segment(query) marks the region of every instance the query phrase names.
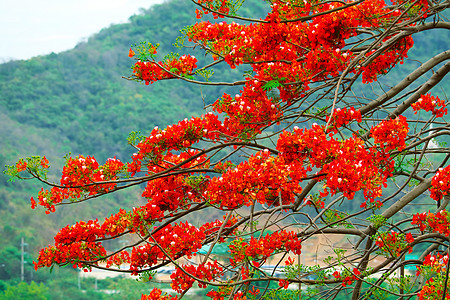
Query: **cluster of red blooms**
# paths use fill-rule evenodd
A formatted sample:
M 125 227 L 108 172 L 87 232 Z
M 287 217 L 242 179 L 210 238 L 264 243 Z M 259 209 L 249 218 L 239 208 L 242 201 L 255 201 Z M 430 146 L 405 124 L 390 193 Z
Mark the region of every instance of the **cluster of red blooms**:
M 223 17 L 229 13 L 231 4 L 226 0 L 225 1 L 205 0 L 196 0 L 197 3 L 203 6 L 202 10 L 196 9 L 196 15 L 198 19 L 202 18 L 204 13 L 205 14 L 209 14 L 210 10 L 214 11 L 216 11 L 212 13 L 215 20 L 219 17 Z
M 356 35 L 356 27 L 366 27 L 383 26 L 386 21 L 398 16 L 401 13 L 394 11 L 386 11 L 384 2 L 379 0 L 371 0 L 345 9 L 315 17 L 311 22 L 301 22 L 299 18 L 339 8 L 343 3 L 329 3 L 318 5 L 312 5 L 308 2 L 298 3 L 294 6 L 284 1 L 273 1 L 270 12 L 262 23 L 243 25 L 234 23 L 228 24 L 224 22 L 213 24 L 206 22 L 196 23 L 187 35 L 190 41 L 208 46 L 214 54 L 214 58 L 223 57 L 232 68 L 243 63 L 251 63 L 256 74 L 253 78 L 262 81 L 279 80 L 280 83 L 303 82 L 303 91 L 307 90 L 309 81 L 318 81 L 333 76 L 344 70 L 348 61 L 354 57 L 352 53 L 342 49 L 346 45 L 345 40 Z M 405 57 L 407 52 L 412 45 L 412 40 L 408 37 L 398 41 L 391 47 L 377 58 L 359 71 L 363 73 L 363 81 L 369 82 L 375 79 L 378 74 L 383 74 L 397 63 L 399 58 Z M 281 99 L 288 101 L 294 96 L 301 95 L 302 91 L 295 87 L 287 85 L 279 87 Z M 299 22 L 281 22 L 288 19 L 295 19 Z M 272 62 L 275 56 L 277 61 Z M 220 1 L 224 4 L 228 1 Z
M 376 81 L 379 74 L 383 74 L 396 65 L 398 62 L 402 64 L 404 59 L 407 55 L 408 50 L 413 47 L 413 39 L 409 36 L 408 36 L 398 41 L 397 41 L 395 45 L 387 50 L 384 51 L 382 55 L 377 56 L 371 63 L 366 66 L 363 66 L 359 69 L 363 72 L 362 75 L 362 82 L 365 83 Z M 370 56 L 378 50 L 374 50 L 366 54 L 366 55 L 370 61 Z M 391 38 L 396 38 L 395 36 L 393 37 L 388 37 L 383 40 L 385 41 Z
M 293 231 L 289 232 L 282 230 L 283 231 L 278 231 L 260 238 L 251 237 L 249 241 L 247 242 L 240 238 L 233 241 L 230 245 L 230 253 L 232 257 L 231 262 L 234 266 L 238 265 L 243 261 L 259 259 L 265 260 L 276 252 L 281 250 L 286 251 L 291 251 L 295 254 L 301 254 L 301 241 Z M 259 265 L 256 262 L 255 265 Z
M 236 292 L 233 296 L 233 298 L 230 298 L 229 294 L 230 295 L 233 289 L 232 287 L 222 286 L 220 286 L 218 290 L 219 291 L 212 290 L 205 295 L 209 297 L 213 300 L 224 300 L 228 299 L 237 300 L 246 300 L 247 298 L 242 291 L 240 291 Z
M 118 267 L 126 263 L 129 263 L 130 261 L 130 256 L 128 252 L 126 251 L 120 251 L 120 252 L 115 254 L 111 256 L 107 259 L 106 268 L 110 268 L 112 266 L 118 266 Z
M 55 245 L 42 249 L 39 254 L 38 261 L 34 263 L 36 269 L 44 266 L 48 267 L 54 264 L 61 264 L 67 262 L 83 260 L 88 261 L 94 261 L 101 257 L 106 256 L 106 251 L 101 243 L 96 241 L 97 239 L 112 235 L 108 230 L 108 223 L 106 222 L 102 225 L 98 224 L 98 220 L 91 220 L 86 223 L 82 221 L 78 222 L 72 226 L 68 225 L 60 230 L 55 237 Z M 83 263 L 78 263 L 78 267 L 83 267 Z
M 398 116 L 397 118 L 383 121 L 374 127 L 370 130 L 371 135 L 374 139 L 374 143 L 379 145 L 386 152 L 396 149 L 400 152 L 405 146 L 405 139 L 409 131 L 409 127 L 406 118 L 402 116 Z
M 55 246 L 49 246 L 40 250 L 38 260 L 38 262 L 33 262 L 35 270 L 42 267 L 50 267 L 54 264 L 58 264 L 60 265 L 68 263 L 74 263 L 74 268 L 78 267 L 82 268 L 85 267 L 84 263 L 79 261 L 82 260 L 89 261 L 97 265 L 99 258 L 106 256 L 106 251 L 100 242 L 95 242 L 79 241 L 77 242 L 73 242 L 69 244 L 55 244 Z
M 172 289 L 180 293 L 192 287 L 196 280 L 192 277 L 208 282 L 216 281 L 214 279 L 223 275 L 223 268 L 218 265 L 217 261 L 211 262 L 203 263 L 197 266 L 191 265 L 182 265 L 180 269 L 178 266 L 173 274 L 170 277 L 172 281 Z M 198 286 L 201 288 L 205 288 L 209 285 L 198 280 Z M 186 271 L 189 275 L 185 274 Z
M 176 296 L 172 296 L 162 292 L 161 290 L 157 288 L 153 288 L 153 290 L 149 293 L 151 294 L 145 295 L 144 294 L 141 296 L 141 300 L 176 300 L 179 298 Z
M 286 164 L 281 157 L 272 157 L 267 149 L 259 152 L 252 156 L 246 161 L 240 164 L 235 168 L 229 169 L 220 176 L 212 178 L 204 195 L 208 199 L 211 204 L 229 208 L 236 208 L 244 205 L 249 206 L 255 201 L 272 205 L 287 204 L 291 203 L 295 200 L 294 193 L 300 193 L 302 189 L 299 185 L 301 178 L 307 174 L 300 164 Z M 276 199 L 281 193 L 281 199 Z
M 192 74 L 192 72 L 197 66 L 197 59 L 193 56 L 188 55 L 184 55 L 178 58 L 169 58 L 163 62 L 143 61 L 137 61 L 133 68 L 133 72 L 136 77 L 144 81 L 147 85 L 151 83 L 155 82 L 159 80 L 167 79 L 176 77 L 175 75 L 183 76 Z
M 419 0 L 415 1 L 407 0 L 395 0 L 391 2 L 395 5 L 402 5 L 409 9 L 409 13 L 415 15 L 413 14 L 421 13 L 426 17 L 427 17 L 427 13 L 429 6 L 429 2 L 426 0 Z M 414 6 L 410 7 L 408 7 L 412 5 Z
M 434 255 L 430 254 L 426 256 L 424 262 L 423 261 L 423 266 L 429 267 L 433 272 L 437 273 L 441 273 L 445 272 L 448 262 L 449 257 L 446 255 L 442 256 L 439 252 Z M 417 275 L 421 274 L 421 272 L 423 268 L 419 267 L 417 273 Z
M 435 214 L 430 212 L 426 213 L 427 212 L 419 213 L 413 216 L 412 224 L 418 225 L 421 232 L 423 232 L 427 229 L 448 236 L 450 235 L 450 214 L 445 210 L 441 210 Z
M 384 254 L 391 257 L 399 257 L 405 249 L 408 249 L 408 252 L 411 253 L 413 248 L 408 245 L 415 241 L 411 233 L 404 234 L 398 233 L 394 231 L 389 232 L 383 232 L 377 233 L 376 237 L 376 241 L 375 243 Z
M 209 223 L 204 224 L 202 227 L 198 228 L 186 222 L 173 225 L 169 224 L 157 232 L 152 234 L 153 239 L 157 244 L 150 242 L 144 245 L 133 248 L 130 256 L 131 270 L 137 271 L 145 267 L 149 267 L 156 264 L 159 261 L 167 260 L 169 258 L 161 251 L 160 247 L 164 249 L 167 254 L 173 259 L 176 259 L 182 256 L 190 258 L 201 248 L 206 236 L 214 226 Z M 231 218 L 224 227 L 225 232 L 229 232 L 226 234 L 233 234 L 226 229 L 232 227 L 237 220 L 235 218 Z M 216 222 L 215 225 L 222 226 L 222 222 Z M 223 236 L 226 237 L 225 233 Z
M 98 220 L 85 222 L 81 221 L 73 225 L 62 228 L 55 238 L 55 246 L 50 246 L 40 251 L 38 261 L 35 265 L 36 269 L 41 267 L 73 261 L 83 260 L 88 261 L 97 259 L 106 256 L 106 252 L 101 243 L 96 242 L 98 239 L 117 236 L 128 230 L 132 232 L 140 230 L 142 235 L 149 232 L 143 224 L 143 219 L 135 220 L 141 217 L 135 208 L 131 214 L 121 209 L 117 214 L 107 218 L 103 224 L 99 224 Z M 211 223 L 207 223 L 198 229 L 188 223 L 170 224 L 152 235 L 156 242 L 172 257 L 186 256 L 190 257 L 201 247 L 205 237 L 222 226 L 223 222 L 217 221 Z M 108 258 L 107 265 L 120 265 L 124 263 L 131 263 L 131 269 L 136 271 L 145 267 L 156 264 L 158 259 L 168 259 L 157 245 L 150 243 L 143 246 L 133 248 L 131 255 L 126 251 L 120 252 Z M 238 220 L 232 216 L 224 227 L 223 238 L 234 232 L 229 230 Z M 151 218 L 148 222 L 155 220 Z M 147 232 L 143 232 L 143 227 Z M 82 263 L 77 264 L 82 267 Z
M 233 229 L 232 228 L 238 221 L 238 219 L 234 215 L 229 218 L 227 222 L 224 226 L 218 242 L 221 243 L 225 241 L 224 238 L 230 235 L 234 234 L 237 228 Z M 218 232 L 222 226 L 224 222 L 217 220 L 213 221 L 205 224 L 201 226 L 200 230 L 204 232 L 206 236 L 211 236 Z M 226 219 L 226 216 L 223 216 L 224 220 Z
M 416 114 L 418 111 L 422 109 L 426 111 L 431 111 L 431 113 L 437 117 L 441 117 L 447 114 L 448 110 L 446 107 L 445 102 L 446 101 L 442 100 L 438 97 L 433 96 L 429 93 L 425 95 L 421 95 L 417 102 L 416 102 L 411 105 Z
M 345 106 L 344 108 L 337 108 L 332 115 L 328 130 L 332 130 L 335 133 L 337 133 L 338 128 L 348 124 L 354 120 L 356 120 L 359 124 L 362 120 L 362 118 L 360 110 L 355 110 L 354 107 L 350 107 L 348 110 Z M 327 116 L 326 121 L 328 122 L 331 116 Z
M 27 162 L 24 160 L 23 159 L 19 160 L 16 164 L 17 173 L 18 172 L 25 171 L 27 167 Z
M 314 167 L 322 169 L 317 173 L 325 176 L 320 180 L 326 180 L 325 190 L 320 194 L 323 198 L 330 193 L 333 195 L 338 192 L 342 192 L 347 198 L 352 199 L 357 191 L 364 190 L 364 196 L 372 202 L 374 198 L 381 195 L 381 186 L 386 183 L 386 178 L 391 174 L 392 170 L 390 163 L 386 168 L 386 156 L 378 156 L 376 150 L 367 151 L 363 146 L 363 141 L 357 138 L 352 138 L 342 141 L 332 138 L 328 138 L 324 130 L 324 126 L 315 125 L 310 129 L 306 130 L 295 128 L 293 132 L 283 132 L 278 139 L 277 148 L 280 152 L 280 157 L 282 157 L 288 162 L 295 161 L 301 166 L 303 162 L 309 160 L 310 167 Z
M 23 159 L 20 159 L 16 164 L 16 171 L 19 172 L 25 171 L 27 169 L 28 165 L 27 161 Z M 45 169 L 49 168 L 49 162 L 45 156 L 41 158 L 39 162 L 39 166 L 40 168 Z
M 116 187 L 117 183 L 101 183 L 108 181 L 116 180 L 118 174 L 124 170 L 124 164 L 119 160 L 115 158 L 109 158 L 103 166 L 100 166 L 94 157 L 87 156 L 86 158 L 81 155 L 75 158 L 69 158 L 64 166 L 62 176 L 60 181 L 61 187 L 53 187 L 50 191 L 42 189 L 38 194 L 39 204 L 47 209 L 46 213 L 55 211 L 55 204 L 59 203 L 66 199 L 70 199 L 79 198 L 85 195 L 93 195 L 101 193 L 106 193 L 112 190 Z M 32 207 L 35 207 L 36 203 L 32 197 L 31 199 Z
M 447 285 L 447 288 L 445 296 L 444 293 L 444 282 L 446 281 L 441 280 L 437 280 L 434 278 L 430 278 L 430 279 L 426 281 L 425 285 L 423 286 L 421 290 L 418 294 L 418 300 L 449 300 L 450 298 L 450 293 L 447 292 L 450 290 L 450 284 Z
M 161 178 L 148 182 L 146 187 L 141 196 L 148 198 L 148 205 L 154 205 L 162 211 L 174 211 L 181 208 L 188 209 L 191 202 L 200 202 L 199 200 L 202 188 L 201 186 L 197 187 L 192 187 L 186 184 L 184 176 L 174 176 L 168 177 Z
M 224 121 L 224 125 L 228 130 L 230 134 L 235 135 L 239 132 L 239 137 L 244 138 L 252 138 L 256 133 L 261 133 L 260 129 L 264 126 L 278 119 L 281 115 L 279 106 L 273 98 L 269 98 L 263 89 L 261 81 L 251 80 L 244 86 L 243 91 L 241 90 L 242 95 L 237 94 L 233 99 L 229 94 L 224 94 L 222 98 L 217 100 L 213 105 L 213 109 L 219 113 L 225 112 L 227 116 Z
M 185 174 L 181 175 L 173 175 L 169 177 L 162 177 L 148 182 L 141 196 L 148 199 L 146 206 L 138 209 L 143 210 L 140 215 L 146 220 L 160 218 L 162 213 L 165 211 L 173 212 L 179 209 L 188 209 L 192 203 L 204 201 L 203 194 L 209 180 L 209 176 L 190 176 Z M 178 164 L 183 168 L 196 171 L 199 168 L 207 168 L 209 165 L 205 155 L 198 155 L 199 151 L 192 150 L 188 150 L 179 154 L 174 154 L 167 152 L 160 162 L 149 162 L 147 166 L 149 175 L 169 169 Z M 134 168 L 132 172 L 140 170 L 141 164 L 141 160 L 135 159 L 143 153 L 137 155 L 133 155 L 134 162 L 127 167 Z
M 154 128 L 148 137 L 138 143 L 136 146 L 139 150 L 138 153 L 133 154 L 132 158 L 133 162 L 128 164 L 128 171 L 133 175 L 141 170 L 141 165 L 143 160 L 150 160 L 158 163 L 163 160 L 174 159 L 174 155 L 169 152 L 172 150 L 181 150 L 193 145 L 201 139 L 208 139 L 213 141 L 217 140 L 220 134 L 219 128 L 223 128 L 223 124 L 218 120 L 218 116 L 209 113 L 200 117 L 194 117 L 189 120 L 185 119 L 174 125 L 170 125 L 166 129 L 162 130 L 157 127 Z M 186 159 L 181 153 L 179 160 Z M 190 155 L 194 155 L 196 152 L 190 152 Z
M 444 298 L 444 288 L 446 280 L 445 276 L 448 265 L 448 254 L 443 256 L 437 252 L 435 255 L 430 254 L 426 256 L 423 265 L 418 267 L 417 275 L 421 274 L 428 278 L 418 295 L 418 299 L 422 300 L 431 299 L 450 299 L 450 293 L 447 293 L 450 289 L 450 282 L 447 283 L 447 292 Z M 450 234 L 450 215 L 445 209 L 434 214 L 430 212 L 426 213 L 427 212 L 420 213 L 413 216 L 412 224 L 418 225 L 420 230 L 422 232 L 428 229 L 434 232 L 437 232 L 448 237 Z
M 430 191 L 431 192 L 430 197 L 435 200 L 438 201 L 444 196 L 450 194 L 450 165 L 444 168 L 440 168 L 433 178 L 432 177 L 432 181 Z
M 289 282 L 289 281 L 284 279 L 280 279 L 278 283 L 280 287 L 284 287 L 282 288 L 286 289 L 288 288 L 290 283 Z
M 335 271 L 332 275 L 338 280 L 342 280 L 342 286 L 344 286 L 351 285 L 354 281 L 359 280 L 358 277 L 359 275 L 360 277 L 361 273 L 357 268 L 353 268 L 353 272 L 351 273 L 348 271 L 347 271 L 342 274 L 339 271 Z
M 430 254 L 426 256 L 423 265 L 418 267 L 417 275 L 422 274 L 428 278 L 418 295 L 418 300 L 437 299 L 450 299 L 450 293 L 448 292 L 450 289 L 450 282 L 447 281 L 445 276 L 449 258 L 447 254 L 443 256 L 439 252 L 434 255 Z M 444 295 L 445 282 L 447 282 L 447 287 L 446 294 Z
M 145 267 L 149 267 L 158 263 L 159 261 L 168 259 L 166 255 L 161 251 L 160 246 L 169 255 L 174 259 L 185 255 L 190 259 L 202 246 L 205 236 L 204 232 L 187 223 L 179 223 L 174 225 L 169 224 L 159 231 L 152 234 L 155 244 L 150 240 L 149 242 L 141 246 L 133 247 L 130 257 L 130 269 L 137 272 L 139 270 Z

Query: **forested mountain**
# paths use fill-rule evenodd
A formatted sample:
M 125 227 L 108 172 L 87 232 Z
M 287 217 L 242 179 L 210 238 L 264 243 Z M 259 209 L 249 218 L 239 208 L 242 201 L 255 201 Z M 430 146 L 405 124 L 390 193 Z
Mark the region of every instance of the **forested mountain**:
M 191 1 L 174 0 L 153 6 L 130 18 L 128 23 L 111 26 L 94 35 L 71 50 L 60 53 L 37 57 L 24 61 L 13 61 L 0 65 L 0 165 L 13 164 L 20 156 L 45 155 L 54 164 L 53 173 L 61 167 L 65 153 L 93 155 L 102 162 L 109 157 L 116 156 L 126 162 L 134 151 L 126 142 L 128 134 L 133 131 L 149 132 L 155 126 L 163 127 L 184 118 L 202 113 L 204 105 L 214 101 L 227 90 L 217 87 L 199 89 L 178 80 L 157 83 L 149 87 L 125 80 L 121 76 L 129 76 L 132 72 L 130 68 L 133 62 L 127 55 L 130 45 L 144 41 L 159 43 L 161 56 L 172 51 L 179 51 L 171 45 L 180 34 L 178 30 L 192 23 L 195 17 L 195 10 Z M 19 256 L 20 237 L 25 237 L 28 244 L 29 262 L 37 255 L 37 250 L 51 242 L 57 229 L 84 217 L 101 216 L 116 211 L 120 205 L 130 206 L 140 195 L 118 195 L 109 202 L 95 202 L 62 209 L 50 217 L 44 217 L 43 212 L 30 210 L 29 198 L 37 194 L 40 185 L 8 182 L 6 176 L 0 174 L 0 237 L 3 241 L 0 250 L 0 280 L 16 280 L 20 277 Z M 448 37 L 436 31 L 434 36 L 427 36 L 427 44 L 421 44 L 419 35 L 416 39 L 416 45 L 411 52 L 410 58 L 421 62 L 421 52 L 436 53 L 448 48 Z M 242 15 L 261 15 L 265 7 L 263 1 L 256 0 L 242 9 Z M 217 69 L 216 74 L 222 80 L 237 80 L 242 78 L 233 78 L 233 72 Z M 389 76 L 399 78 L 412 71 L 411 63 L 406 69 L 401 67 Z M 437 94 L 444 96 L 449 84 L 445 83 Z M 32 265 L 27 265 L 26 270 L 30 275 Z M 44 275 L 36 275 L 35 279 L 45 279 Z M 198 57 L 200 66 L 204 57 Z

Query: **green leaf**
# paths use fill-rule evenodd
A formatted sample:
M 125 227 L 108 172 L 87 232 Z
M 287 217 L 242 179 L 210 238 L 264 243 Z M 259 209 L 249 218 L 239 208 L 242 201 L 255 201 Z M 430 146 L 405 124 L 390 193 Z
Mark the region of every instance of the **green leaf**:
M 272 80 L 268 82 L 262 87 L 264 89 L 262 90 L 268 91 L 278 87 L 282 85 L 281 84 L 278 80 Z

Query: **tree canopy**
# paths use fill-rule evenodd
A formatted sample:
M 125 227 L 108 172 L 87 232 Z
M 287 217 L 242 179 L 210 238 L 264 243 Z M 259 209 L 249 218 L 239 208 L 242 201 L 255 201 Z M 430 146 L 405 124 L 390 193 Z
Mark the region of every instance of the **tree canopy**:
M 112 156 L 101 165 L 93 155 L 67 156 L 59 183 L 47 179 L 48 161 L 44 156 L 24 157 L 6 171 L 11 177 L 26 178 L 26 173 L 48 185 L 31 198 L 31 208 L 42 206 L 50 215 L 58 206 L 91 200 L 135 186 L 142 186 L 145 203 L 99 220 L 80 221 L 61 229 L 55 237 L 55 244 L 41 250 L 35 268 L 70 264 L 86 270 L 98 268 L 135 275 L 146 281 L 158 278 L 157 270 L 169 265 L 176 267 L 170 276 L 172 289 L 179 294 L 170 296 L 157 287 L 141 299 L 180 299 L 195 285 L 208 290 L 207 295 L 214 299 L 298 298 L 335 299 L 366 299 L 392 295 L 398 298 L 417 296 L 422 299 L 449 299 L 448 288 L 450 216 L 447 211 L 450 187 L 449 149 L 443 144 L 450 131 L 446 118 L 448 100 L 434 90 L 450 70 L 450 50 L 435 54 L 405 77 L 386 83 L 379 79 L 397 65 L 411 62 L 407 59 L 416 33 L 450 29 L 445 17 L 448 1 L 401 1 L 388 4 L 379 0 L 335 1 L 269 1 L 266 15 L 251 16 L 240 13 L 245 1 L 217 0 L 192 0 L 198 7 L 195 13 L 199 20 L 210 14 L 217 21 L 205 20 L 183 28 L 175 43 L 185 54 L 171 53 L 159 58 L 159 44 L 144 41 L 131 47 L 129 54 L 135 61 L 129 80 L 143 82 L 152 87 L 162 81 L 175 80 L 198 86 L 241 87 L 237 95 L 224 94 L 218 100 L 205 102 L 205 113 L 163 128 L 155 127 L 147 136 L 133 131 L 127 141 L 136 151 L 127 163 Z M 314 264 L 303 263 L 311 250 L 307 245 L 317 237 L 326 237 L 327 257 L 316 257 Z M 211 222 L 188 223 L 201 211 L 219 217 Z M 218 65 L 228 66 L 237 77 L 232 82 L 215 71 Z M 124 246 L 117 250 L 107 249 L 110 239 L 123 240 Z M 404 275 L 407 266 L 416 266 L 418 277 Z M 200 65 L 196 52 L 211 59 Z M 336 238 L 349 241 L 347 246 L 332 241 Z

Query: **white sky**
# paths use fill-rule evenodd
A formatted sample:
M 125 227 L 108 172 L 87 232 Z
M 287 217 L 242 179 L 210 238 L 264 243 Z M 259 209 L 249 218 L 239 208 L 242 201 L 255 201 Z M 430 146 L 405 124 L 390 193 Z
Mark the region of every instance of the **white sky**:
M 34 56 L 48 54 L 52 52 L 56 53 L 73 48 L 79 42 L 106 27 L 110 25 L 126 22 L 130 16 L 138 13 L 140 8 L 149 8 L 152 4 L 164 2 L 166 0 L 11 0 L 0 0 L 0 63 L 13 59 L 27 59 Z

